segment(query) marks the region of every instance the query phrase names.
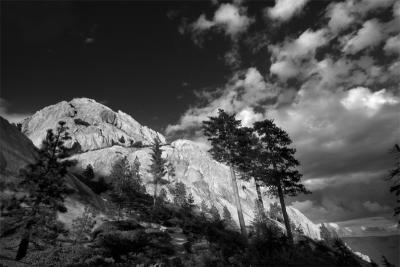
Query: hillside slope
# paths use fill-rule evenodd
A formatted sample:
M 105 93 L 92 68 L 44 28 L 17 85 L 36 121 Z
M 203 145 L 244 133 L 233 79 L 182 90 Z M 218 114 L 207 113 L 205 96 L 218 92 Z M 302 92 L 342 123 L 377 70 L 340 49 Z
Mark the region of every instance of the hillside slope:
M 78 98 L 68 102 L 64 101 L 42 109 L 22 122 L 22 131 L 32 140 L 35 145 L 40 145 L 40 141 L 44 136 L 47 129 L 56 127 L 58 121 L 63 120 L 69 128 L 72 138 L 68 145 L 78 147 L 74 159 L 78 160 L 77 171 L 82 171 L 89 163 L 93 166 L 96 174 L 105 176 L 109 175 L 113 164 L 119 159 L 126 156 L 132 164 L 137 156 L 141 163 L 141 171 L 148 191 L 152 193 L 151 178 L 147 171 L 150 161 L 150 150 L 148 146 L 154 138 L 159 138 L 165 145 L 165 137 L 159 133 L 141 125 L 128 115 L 120 111 L 116 112 L 93 100 L 85 98 Z M 215 205 L 222 215 L 224 205 L 228 208 L 235 219 L 237 213 L 233 197 L 228 167 L 212 159 L 210 155 L 194 142 L 187 140 L 178 140 L 170 144 L 163 146 L 163 155 L 174 167 L 177 174 L 173 177 L 165 177 L 173 181 L 178 180 L 184 182 L 194 197 L 196 203 L 200 204 L 200 200 L 205 200 L 208 205 Z M 254 184 L 240 181 L 238 185 L 246 222 L 252 221 L 256 196 Z M 300 212 L 292 207 L 288 207 L 288 212 L 294 223 L 302 228 L 304 233 L 315 239 L 320 239 L 319 228 Z M 265 197 L 264 200 L 267 205 L 273 200 Z

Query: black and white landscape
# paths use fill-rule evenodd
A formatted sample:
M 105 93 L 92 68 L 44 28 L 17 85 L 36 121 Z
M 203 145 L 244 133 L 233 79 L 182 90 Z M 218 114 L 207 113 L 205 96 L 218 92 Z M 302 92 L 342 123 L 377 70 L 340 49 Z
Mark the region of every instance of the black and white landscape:
M 252 1 L 239 0 L 215 1 L 86 1 L 1 1 L 0 173 L 0 266 L 400 266 L 399 197 L 400 187 L 400 2 L 393 0 L 353 0 L 331 1 L 296 0 Z

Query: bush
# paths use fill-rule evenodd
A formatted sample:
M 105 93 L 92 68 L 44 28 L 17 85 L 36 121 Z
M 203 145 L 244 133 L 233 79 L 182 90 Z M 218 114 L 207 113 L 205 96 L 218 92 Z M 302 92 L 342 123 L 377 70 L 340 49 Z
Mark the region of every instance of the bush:
M 79 118 L 75 118 L 77 119 L 74 119 L 75 124 L 77 125 L 81 125 L 87 127 L 91 125 L 87 122 Z

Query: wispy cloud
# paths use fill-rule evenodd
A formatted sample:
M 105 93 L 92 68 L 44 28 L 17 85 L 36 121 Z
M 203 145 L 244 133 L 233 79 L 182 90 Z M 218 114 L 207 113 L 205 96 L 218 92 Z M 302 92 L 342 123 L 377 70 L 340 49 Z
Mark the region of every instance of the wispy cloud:
M 9 110 L 10 104 L 5 100 L 1 98 L 0 99 L 0 116 L 6 119 L 10 122 L 13 123 L 18 123 L 20 122 L 24 119 L 28 117 L 33 114 L 27 113 L 22 113 L 10 112 Z

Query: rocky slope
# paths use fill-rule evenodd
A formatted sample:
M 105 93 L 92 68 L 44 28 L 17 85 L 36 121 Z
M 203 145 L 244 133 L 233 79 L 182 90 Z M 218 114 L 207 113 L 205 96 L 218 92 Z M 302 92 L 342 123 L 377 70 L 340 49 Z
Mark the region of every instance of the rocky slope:
M 9 123 L 6 119 L 0 117 L 0 182 L 5 184 L 10 183 L 17 183 L 19 180 L 18 176 L 20 169 L 24 168 L 27 164 L 35 162 L 37 155 L 37 149 L 32 142 L 13 125 Z M 82 200 L 91 204 L 100 209 L 103 209 L 104 203 L 95 193 L 72 174 L 68 174 L 66 180 L 70 188 L 76 192 L 66 199 L 68 212 L 66 214 L 62 214 L 60 218 L 66 221 L 70 220 L 83 210 Z M 5 197 L 10 192 L 6 191 L 0 193 L 1 197 Z
M 94 167 L 96 174 L 106 176 L 110 173 L 112 166 L 116 160 L 126 156 L 132 164 L 136 157 L 141 161 L 141 172 L 148 191 L 152 193 L 151 178 L 147 171 L 150 163 L 150 150 L 146 145 L 151 143 L 154 138 L 159 138 L 165 145 L 165 137 L 159 133 L 141 125 L 128 115 L 120 111 L 116 112 L 101 104 L 86 98 L 79 98 L 68 102 L 64 101 L 54 105 L 44 108 L 22 122 L 22 130 L 32 141 L 35 145 L 39 146 L 46 133 L 47 129 L 55 127 L 60 120 L 66 121 L 73 140 L 68 145 L 78 148 L 74 158 L 78 160 L 77 169 L 84 169 L 89 163 Z M 173 181 L 180 181 L 184 182 L 194 197 L 196 204 L 204 199 L 208 205 L 214 204 L 221 213 L 224 206 L 228 208 L 235 219 L 237 213 L 234 204 L 233 192 L 231 186 L 228 167 L 213 160 L 207 152 L 202 150 L 197 144 L 188 140 L 178 140 L 170 144 L 163 146 L 164 151 L 163 155 L 175 168 L 176 175 L 172 177 L 165 177 Z M 256 196 L 254 184 L 240 181 L 238 185 L 246 222 L 252 221 Z M 292 207 L 288 207 L 289 215 L 296 225 L 301 227 L 304 233 L 315 239 L 320 239 L 319 228 L 300 212 Z M 265 198 L 266 207 L 273 200 Z M 145 146 L 140 146 L 137 142 L 141 142 Z

